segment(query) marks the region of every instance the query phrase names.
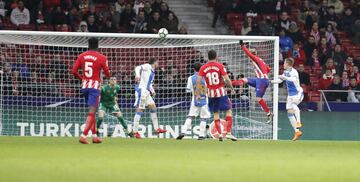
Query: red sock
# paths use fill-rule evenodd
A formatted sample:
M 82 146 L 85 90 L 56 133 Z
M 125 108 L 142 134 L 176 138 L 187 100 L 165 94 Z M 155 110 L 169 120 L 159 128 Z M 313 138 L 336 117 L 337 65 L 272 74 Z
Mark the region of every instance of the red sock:
M 88 134 L 89 130 L 92 130 L 93 126 L 93 122 L 95 122 L 95 113 L 88 113 L 88 116 L 87 116 L 85 128 L 83 133 L 86 137 Z M 96 123 L 95 126 L 96 128 Z
M 262 99 L 261 99 L 258 101 L 262 108 L 267 114 L 268 112 L 269 114 L 270 110 L 268 107 L 266 102 Z
M 215 120 L 215 127 L 219 134 L 221 135 L 222 134 L 220 122 L 220 119 L 216 119 L 218 120 Z
M 226 131 L 229 133 L 231 133 L 232 129 L 232 125 L 233 121 L 232 120 L 232 116 L 226 116 Z
M 96 118 L 94 115 L 93 120 L 93 124 L 91 129 L 92 135 L 96 134 L 96 127 L 97 129 L 96 124 Z

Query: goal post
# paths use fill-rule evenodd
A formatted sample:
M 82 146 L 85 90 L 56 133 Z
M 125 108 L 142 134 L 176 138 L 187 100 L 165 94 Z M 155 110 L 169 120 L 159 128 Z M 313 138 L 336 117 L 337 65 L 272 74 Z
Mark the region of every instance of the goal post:
M 160 126 L 170 131 L 167 134 L 156 136 L 151 125 L 151 121 L 147 113 L 140 121 L 140 131 L 145 137 L 156 138 L 173 138 L 178 135 L 187 116 L 192 96 L 186 92 L 186 86 L 187 78 L 193 74 L 192 65 L 196 62 L 206 63 L 207 51 L 213 49 L 217 51 L 220 63 L 225 63 L 232 79 L 238 79 L 243 76 L 248 77 L 254 77 L 255 73 L 252 64 L 239 45 L 239 40 L 247 42 L 250 48 L 255 48 L 258 55 L 271 67 L 270 79 L 277 78 L 279 69 L 279 37 L 253 36 L 193 35 L 168 35 L 164 40 L 155 34 L 128 34 L 61 32 L 1 31 L 0 32 L 0 53 L 4 74 L 2 75 L 0 113 L 0 135 L 25 136 L 79 136 L 83 127 L 86 111 L 85 103 L 80 93 L 80 82 L 70 74 L 70 70 L 78 55 L 86 50 L 89 37 L 95 37 L 99 39 L 100 52 L 107 56 L 110 69 L 117 78 L 121 88 L 118 101 L 121 110 L 127 123 L 131 126 L 134 114 L 134 66 L 145 63 L 149 57 L 155 57 L 159 59 L 160 67 L 156 72 L 155 83 L 156 96 L 155 101 L 157 105 Z M 236 88 L 237 94 L 229 96 L 233 103 L 233 109 L 234 121 L 233 132 L 235 136 L 245 139 L 277 139 L 278 127 L 278 85 L 271 83 L 264 98 L 274 114 L 273 124 L 266 124 L 266 115 L 256 101 L 254 88 L 248 87 L 242 87 Z M 125 136 L 121 126 L 109 112 L 99 130 L 105 135 L 114 137 Z M 195 120 L 186 136 L 196 138 L 199 131 L 199 121 Z M 108 81 L 104 80 L 103 85 Z M 209 125 L 213 121 L 208 121 Z

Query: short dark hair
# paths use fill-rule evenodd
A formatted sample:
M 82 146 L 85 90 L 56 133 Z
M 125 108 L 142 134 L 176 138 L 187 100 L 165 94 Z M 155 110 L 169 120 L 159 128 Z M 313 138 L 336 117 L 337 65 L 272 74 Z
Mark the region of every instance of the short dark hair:
M 196 62 L 193 67 L 196 72 L 200 72 L 199 71 L 202 65 L 200 62 Z
M 332 5 L 327 8 L 329 9 L 335 9 L 335 6 Z
M 149 64 L 151 65 L 157 62 L 157 59 L 154 57 L 150 57 L 148 61 Z
M 90 38 L 88 41 L 88 48 L 91 50 L 98 49 L 99 44 L 98 43 L 98 39 L 93 37 L 94 38 Z
M 216 59 L 217 55 L 216 51 L 214 50 L 210 50 L 208 53 L 208 60 L 212 60 Z

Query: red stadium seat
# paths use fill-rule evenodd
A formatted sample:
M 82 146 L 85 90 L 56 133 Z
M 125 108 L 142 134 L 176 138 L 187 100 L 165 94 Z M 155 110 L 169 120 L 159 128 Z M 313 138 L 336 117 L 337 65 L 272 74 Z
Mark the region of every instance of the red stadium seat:
M 227 16 L 227 22 L 231 29 L 235 28 L 234 27 L 234 22 L 237 21 L 243 21 L 243 15 L 239 13 L 228 13 Z
M 51 25 L 40 25 L 38 28 L 39 31 L 54 31 L 54 27 Z
M 19 30 L 31 31 L 35 30 L 35 26 L 31 24 L 27 25 L 19 25 Z

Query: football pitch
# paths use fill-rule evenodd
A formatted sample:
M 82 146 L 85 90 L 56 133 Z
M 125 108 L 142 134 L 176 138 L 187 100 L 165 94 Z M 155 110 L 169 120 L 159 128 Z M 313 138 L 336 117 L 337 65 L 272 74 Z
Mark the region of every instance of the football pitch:
M 0 181 L 4 182 L 17 181 L 143 181 L 254 181 L 303 181 L 348 181 L 360 181 L 360 142 L 314 141 L 261 141 L 245 140 L 236 142 L 226 141 L 221 143 L 215 140 L 200 141 L 190 140 L 177 141 L 173 139 L 140 139 L 142 140 L 113 138 L 106 139 L 103 144 L 82 145 L 77 142 L 77 138 L 20 137 L 0 137 Z

